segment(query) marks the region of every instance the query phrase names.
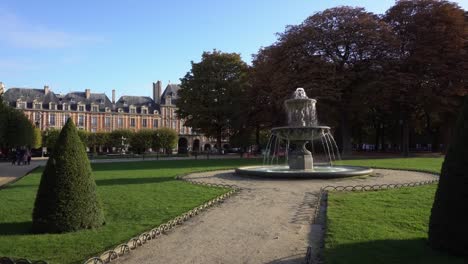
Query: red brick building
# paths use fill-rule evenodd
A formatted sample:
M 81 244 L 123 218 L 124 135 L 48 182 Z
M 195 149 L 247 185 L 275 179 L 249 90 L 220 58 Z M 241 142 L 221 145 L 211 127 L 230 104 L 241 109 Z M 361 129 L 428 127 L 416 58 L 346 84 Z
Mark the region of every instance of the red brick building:
M 162 92 L 162 82 L 153 83 L 153 97 L 141 96 L 121 96 L 116 102 L 115 90 L 112 90 L 112 98 L 110 99 L 103 93 L 92 93 L 89 88 L 82 92 L 72 92 L 65 94 L 56 94 L 47 85 L 42 89 L 13 87 L 6 90 L 3 95 L 3 99 L 11 106 L 23 110 L 26 116 L 38 127 L 42 130 L 62 128 L 68 118 L 72 118 L 78 128 L 91 132 L 97 132 L 101 131 L 110 132 L 117 129 L 129 129 L 135 131 L 142 129 L 156 129 L 160 127 L 168 127 L 176 130 L 179 135 L 179 141 L 178 148 L 180 152 L 195 150 L 201 151 L 211 149 L 214 145 L 210 140 L 200 134 L 194 133 L 190 127 L 184 126 L 183 120 L 179 119 L 175 112 L 177 108 L 176 104 L 178 97 L 177 93 L 180 87 L 169 83 Z M 2 91 L 4 86 L 1 83 Z

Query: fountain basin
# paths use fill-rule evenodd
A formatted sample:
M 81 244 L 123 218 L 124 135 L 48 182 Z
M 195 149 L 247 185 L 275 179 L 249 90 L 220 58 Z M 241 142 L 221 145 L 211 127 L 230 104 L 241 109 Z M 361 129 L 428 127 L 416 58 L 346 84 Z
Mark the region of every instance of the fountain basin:
M 313 169 L 297 170 L 290 169 L 288 165 L 273 165 L 271 166 L 253 166 L 241 167 L 236 169 L 236 174 L 247 176 L 254 176 L 267 178 L 288 179 L 294 178 L 305 179 L 326 179 L 350 177 L 368 175 L 374 171 L 370 168 L 355 166 L 348 166 L 344 165 L 340 166 L 318 165 L 314 165 Z
M 328 132 L 331 128 L 327 126 L 286 126 L 284 127 L 278 127 L 271 129 L 271 133 L 276 136 L 282 139 L 289 140 L 312 140 L 319 139 L 323 136 L 323 132 Z

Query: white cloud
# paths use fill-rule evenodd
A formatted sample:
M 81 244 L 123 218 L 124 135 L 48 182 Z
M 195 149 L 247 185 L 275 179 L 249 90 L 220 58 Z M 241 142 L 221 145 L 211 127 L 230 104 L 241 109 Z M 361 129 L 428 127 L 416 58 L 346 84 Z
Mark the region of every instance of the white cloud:
M 0 35 L 3 42 L 17 48 L 36 48 L 40 49 L 45 48 L 47 49 L 62 48 L 98 43 L 103 41 L 102 37 L 90 36 L 82 34 L 67 32 L 58 29 L 54 29 L 38 23 L 34 23 L 25 20 L 11 13 L 3 12 L 0 9 L 0 17 L 2 21 L 0 24 Z

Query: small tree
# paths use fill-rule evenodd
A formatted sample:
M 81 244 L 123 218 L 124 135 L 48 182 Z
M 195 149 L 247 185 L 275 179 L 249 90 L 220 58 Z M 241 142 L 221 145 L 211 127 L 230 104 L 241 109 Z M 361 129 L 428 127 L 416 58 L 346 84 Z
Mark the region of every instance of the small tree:
M 145 150 L 151 148 L 153 139 L 153 131 L 149 129 L 143 129 L 132 134 L 129 142 L 132 148 L 134 149 L 139 153 L 145 152 Z
M 34 128 L 33 133 L 34 133 L 33 137 L 33 141 L 31 147 L 36 149 L 41 147 L 42 145 L 42 136 L 41 132 L 39 128 Z
M 48 130 L 44 132 L 44 145 L 49 149 L 53 149 L 58 139 L 60 132 L 60 130 L 56 129 L 48 129 Z
M 435 249 L 448 251 L 458 255 L 468 256 L 468 229 L 466 225 L 468 222 L 468 216 L 466 213 L 466 206 L 468 203 L 467 188 L 468 190 L 468 98 L 466 98 L 464 105 L 458 119 L 448 151 L 443 164 L 439 182 L 435 197 L 430 219 L 428 236 L 430 245 Z
M 176 131 L 172 129 L 164 127 L 156 130 L 156 136 L 153 138 L 154 142 L 153 146 L 157 148 L 157 149 L 160 148 L 164 149 L 165 153 L 170 154 L 172 149 L 177 145 L 177 141 L 178 135 Z
M 54 147 L 54 150 L 46 165 L 45 169 L 42 175 L 37 195 L 33 212 L 33 231 L 40 233 L 58 233 L 76 231 L 81 229 L 94 228 L 101 226 L 104 222 L 104 218 L 100 201 L 96 192 L 96 185 L 92 175 L 92 170 L 84 148 L 72 119 L 68 119 L 67 123 L 63 128 Z
M 112 147 L 114 147 L 118 149 L 122 148 L 122 138 L 125 138 L 124 143 L 128 143 L 130 141 L 128 141 L 131 136 L 134 133 L 130 130 L 124 129 L 118 129 L 120 130 L 115 130 L 110 133 L 109 136 L 109 140 L 108 144 Z

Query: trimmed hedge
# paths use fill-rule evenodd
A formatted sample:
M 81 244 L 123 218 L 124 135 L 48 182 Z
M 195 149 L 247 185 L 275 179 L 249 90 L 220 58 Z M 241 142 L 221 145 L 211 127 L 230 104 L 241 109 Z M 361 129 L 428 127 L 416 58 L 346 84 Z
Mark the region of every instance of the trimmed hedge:
M 82 229 L 95 228 L 101 226 L 104 222 L 104 218 L 101 204 L 96 191 L 96 185 L 92 174 L 92 170 L 83 144 L 80 139 L 78 132 L 72 120 L 73 119 L 69 119 L 63 128 L 54 147 L 53 152 L 47 163 L 43 173 L 37 195 L 33 212 L 33 231 L 39 233 L 58 233 L 76 231 Z
M 468 256 L 468 215 L 466 211 L 468 203 L 468 98 L 466 98 L 464 105 L 459 116 L 447 154 L 443 163 L 440 179 L 436 193 L 430 219 L 428 236 L 431 247 L 436 249 L 450 252 L 454 254 Z

